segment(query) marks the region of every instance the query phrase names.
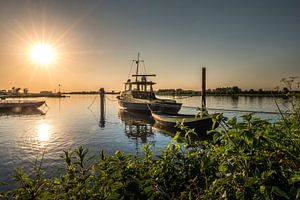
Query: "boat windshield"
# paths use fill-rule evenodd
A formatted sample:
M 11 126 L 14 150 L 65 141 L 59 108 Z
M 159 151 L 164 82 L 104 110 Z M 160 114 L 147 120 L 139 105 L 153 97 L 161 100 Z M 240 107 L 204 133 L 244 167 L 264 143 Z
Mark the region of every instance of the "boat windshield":
M 144 91 L 132 91 L 132 95 L 134 98 L 145 99 L 149 99 L 154 100 L 152 99 L 157 99 L 154 94 L 154 92 Z

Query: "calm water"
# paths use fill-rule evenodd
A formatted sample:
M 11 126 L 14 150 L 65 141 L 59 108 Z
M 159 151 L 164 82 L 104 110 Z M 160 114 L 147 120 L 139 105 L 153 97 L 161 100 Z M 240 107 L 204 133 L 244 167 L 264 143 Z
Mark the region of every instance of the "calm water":
M 171 134 L 161 130 L 152 125 L 152 121 L 149 117 L 132 115 L 119 111 L 115 96 L 113 95 L 107 95 L 106 104 L 106 120 L 105 127 L 99 127 L 100 116 L 99 99 L 98 95 L 73 95 L 69 98 L 58 99 L 54 98 L 45 98 L 48 106 L 41 109 L 47 114 L 36 113 L 29 115 L 12 115 L 4 114 L 0 115 L 0 181 L 10 182 L 13 170 L 17 167 L 22 167 L 26 170 L 44 153 L 44 166 L 49 176 L 57 175 L 64 166 L 62 157 L 63 150 L 73 147 L 83 146 L 88 147 L 91 155 L 95 155 L 102 149 L 111 154 L 118 149 L 126 153 L 141 153 L 140 147 L 145 143 L 151 143 L 153 146 L 153 151 L 159 153 L 163 148 L 171 139 Z M 268 98 L 239 97 L 235 99 L 228 97 L 207 97 L 207 107 L 220 108 L 267 111 L 277 111 L 273 98 Z M 182 98 L 177 100 L 187 106 L 200 106 L 200 97 L 194 97 L 190 98 Z M 283 110 L 288 109 L 289 103 L 285 100 L 279 99 L 277 100 Z M 261 114 L 258 116 L 268 119 L 278 119 L 278 115 Z M 229 117 L 242 114 L 234 112 L 224 112 L 225 116 Z M 195 113 L 196 111 L 190 108 L 185 108 L 180 112 L 189 113 Z M 92 103 L 92 107 L 88 108 Z

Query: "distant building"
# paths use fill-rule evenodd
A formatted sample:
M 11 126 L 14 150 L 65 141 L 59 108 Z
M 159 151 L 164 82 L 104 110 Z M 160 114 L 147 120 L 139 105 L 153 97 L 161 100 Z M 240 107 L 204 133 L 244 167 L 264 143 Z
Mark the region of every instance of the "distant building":
M 40 91 L 40 94 L 52 94 L 54 92 L 50 91 Z

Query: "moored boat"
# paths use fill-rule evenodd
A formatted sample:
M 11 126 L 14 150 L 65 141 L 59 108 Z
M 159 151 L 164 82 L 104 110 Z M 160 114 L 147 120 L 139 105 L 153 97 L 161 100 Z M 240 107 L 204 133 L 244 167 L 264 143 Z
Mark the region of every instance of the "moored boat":
M 40 101 L 22 100 L 1 100 L 0 103 L 0 110 L 11 110 L 16 109 L 33 108 L 38 108 L 44 104 L 45 104 L 45 101 Z
M 156 111 L 158 110 L 164 112 L 164 113 L 175 114 L 180 110 L 182 104 L 178 103 L 174 100 L 170 99 L 160 99 L 155 96 L 153 88 L 154 82 L 146 80 L 149 77 L 157 76 L 154 74 L 139 74 L 139 63 L 144 61 L 139 59 L 139 53 L 138 55 L 138 59 L 132 61 L 136 63 L 136 74 L 131 76 L 135 77 L 135 81 L 128 80 L 125 84 L 124 92 L 123 90 L 118 97 L 118 102 L 121 109 L 132 111 L 146 112 L 150 113 L 150 109 Z
M 217 113 L 212 115 L 207 113 L 206 106 L 206 97 L 205 93 L 206 89 L 206 69 L 204 66 L 202 69 L 202 95 L 201 112 L 195 115 L 185 114 L 177 114 L 179 113 L 174 114 L 164 113 L 159 111 L 151 110 L 152 117 L 154 118 L 155 122 L 165 127 L 174 127 L 176 126 L 178 122 L 183 122 L 183 125 L 196 130 L 199 131 L 205 131 L 214 129 L 218 127 L 219 123 L 214 123 L 213 118 L 214 116 L 218 115 Z
M 197 130 L 211 130 L 218 127 L 218 123 L 213 124 L 213 116 L 211 115 L 206 115 L 202 116 L 200 115 L 180 114 L 170 114 L 159 112 L 151 112 L 152 116 L 156 123 L 160 124 L 160 125 L 168 127 L 175 127 L 177 123 L 183 122 L 183 125 L 187 126 L 189 128 L 193 128 Z

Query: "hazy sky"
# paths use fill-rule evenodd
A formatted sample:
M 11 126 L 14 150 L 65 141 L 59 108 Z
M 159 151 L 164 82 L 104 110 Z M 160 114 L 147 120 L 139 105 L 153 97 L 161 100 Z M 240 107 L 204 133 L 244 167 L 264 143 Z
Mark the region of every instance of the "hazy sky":
M 280 84 L 279 80 L 284 77 L 292 76 L 300 76 L 300 0 L 218 0 L 176 1 L 158 0 L 145 1 L 139 0 L 134 1 L 116 0 L 97 1 L 79 0 L 51 0 L 47 1 L 37 0 L 2 0 L 0 4 L 0 89 L 8 89 L 13 86 L 28 87 L 31 91 L 50 90 L 58 89 L 57 85 L 61 83 L 63 91 L 97 90 L 101 87 L 111 90 L 119 90 L 123 88 L 122 83 L 127 80 L 131 65 L 131 60 L 136 58 L 137 52 L 141 52 L 141 56 L 145 61 L 147 73 L 154 73 L 158 76 L 153 80 L 158 83 L 155 88 L 180 88 L 201 90 L 201 66 L 207 66 L 207 84 L 209 88 L 237 85 L 245 89 L 252 88 L 271 89 Z M 28 52 L 31 47 L 41 41 L 53 45 L 57 53 L 57 60 L 46 67 L 39 66 L 30 59 Z

